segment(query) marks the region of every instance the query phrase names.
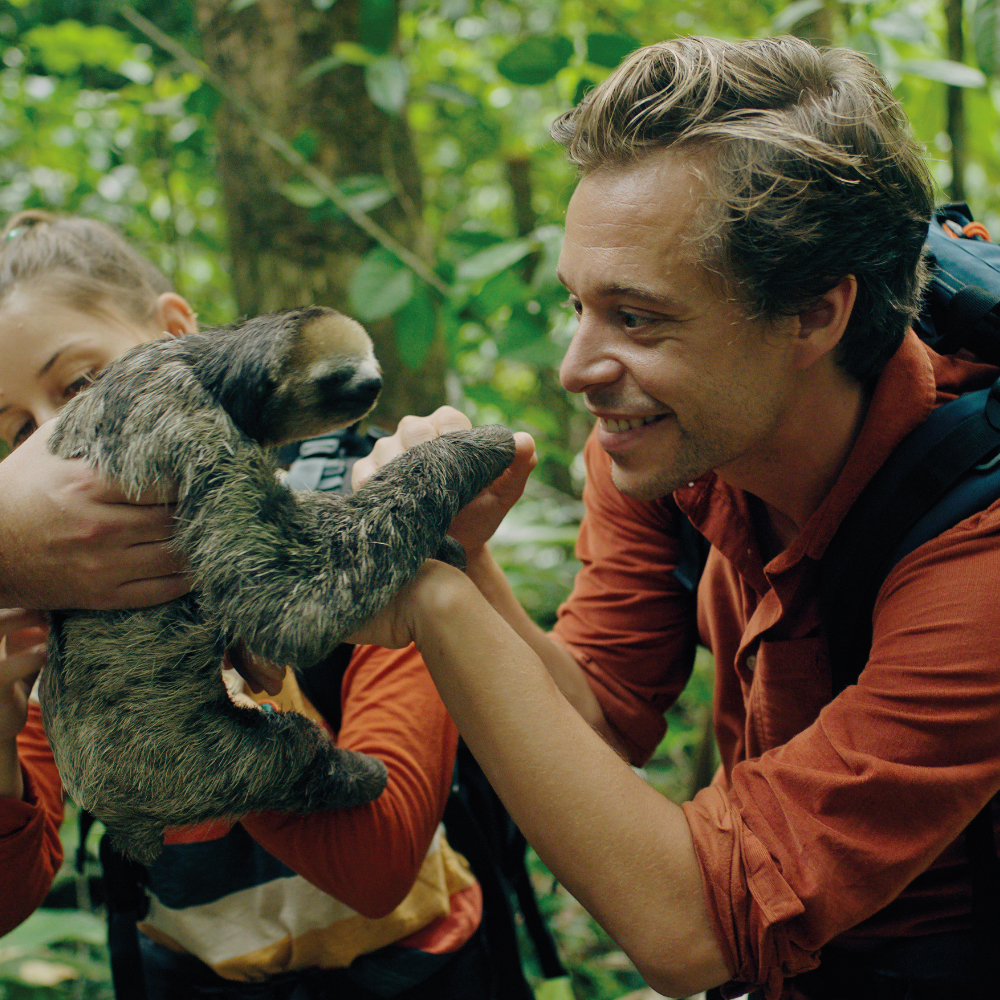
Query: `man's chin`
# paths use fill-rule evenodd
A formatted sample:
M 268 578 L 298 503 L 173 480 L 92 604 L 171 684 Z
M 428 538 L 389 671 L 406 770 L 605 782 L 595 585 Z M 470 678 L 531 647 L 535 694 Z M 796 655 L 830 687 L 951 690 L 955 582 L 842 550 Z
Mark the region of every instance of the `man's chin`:
M 690 481 L 690 477 L 672 476 L 666 471 L 650 471 L 642 473 L 625 469 L 618 465 L 612 457 L 612 480 L 615 486 L 623 495 L 640 502 L 649 502 L 664 498 Z

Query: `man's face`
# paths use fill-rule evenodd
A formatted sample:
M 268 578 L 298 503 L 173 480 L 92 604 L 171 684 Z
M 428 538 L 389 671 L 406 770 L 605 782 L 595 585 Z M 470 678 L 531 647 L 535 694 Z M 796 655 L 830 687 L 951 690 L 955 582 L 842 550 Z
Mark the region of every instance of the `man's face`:
M 698 228 L 696 210 L 704 189 L 683 158 L 658 151 L 629 166 L 595 172 L 582 179 L 569 205 L 559 272 L 579 316 L 579 325 L 561 367 L 561 380 L 567 391 L 582 393 L 591 412 L 598 418 L 597 439 L 611 457 L 614 483 L 624 493 L 641 501 L 661 497 L 713 469 L 736 485 L 753 482 L 755 465 L 774 461 L 774 445 L 793 384 L 792 343 L 797 325 L 792 319 L 771 324 L 746 320 L 744 308 L 726 296 L 719 279 L 694 259 Z

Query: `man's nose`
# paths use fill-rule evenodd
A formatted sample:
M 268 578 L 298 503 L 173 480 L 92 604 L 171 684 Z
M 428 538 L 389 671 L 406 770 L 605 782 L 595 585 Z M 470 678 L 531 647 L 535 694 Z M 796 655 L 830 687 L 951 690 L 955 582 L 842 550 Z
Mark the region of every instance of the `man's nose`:
M 560 381 L 566 390 L 573 393 L 582 393 L 592 387 L 612 384 L 623 375 L 623 367 L 611 351 L 612 340 L 608 332 L 598 323 L 585 317 L 581 317 L 579 324 L 560 366 Z

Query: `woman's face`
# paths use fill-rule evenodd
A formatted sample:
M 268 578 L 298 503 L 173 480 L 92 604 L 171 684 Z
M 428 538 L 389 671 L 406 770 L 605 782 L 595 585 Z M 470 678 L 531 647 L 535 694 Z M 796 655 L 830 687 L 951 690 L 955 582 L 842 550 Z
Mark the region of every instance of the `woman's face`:
M 89 384 L 100 370 L 131 347 L 167 336 L 154 321 L 144 327 L 111 310 L 92 315 L 72 309 L 45 295 L 43 291 L 15 289 L 0 306 L 0 442 L 11 448 L 17 447 L 39 426 L 54 416 L 61 407 Z

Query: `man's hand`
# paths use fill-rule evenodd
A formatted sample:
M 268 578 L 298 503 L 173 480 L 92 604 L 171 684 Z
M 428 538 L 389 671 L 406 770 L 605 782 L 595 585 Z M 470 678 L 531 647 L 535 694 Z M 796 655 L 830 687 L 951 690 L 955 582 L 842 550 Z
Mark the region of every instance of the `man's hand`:
M 168 547 L 173 509 L 160 495 L 128 499 L 116 485 L 104 481 L 82 461 L 67 461 L 50 454 L 46 443 L 53 426 L 51 421 L 38 430 L 0 464 L 0 604 L 37 608 L 128 608 L 157 604 L 176 598 L 191 589 L 188 581 L 182 574 L 184 559 Z
M 528 477 L 537 462 L 534 443 L 530 435 L 522 432 L 515 435 L 516 454 L 511 466 L 473 501 L 461 510 L 452 523 L 449 534 L 461 543 L 470 559 L 488 542 L 505 516 L 522 494 Z M 379 439 L 370 455 L 357 461 L 352 470 L 352 485 L 356 489 L 377 470 L 408 449 L 446 433 L 471 428 L 470 420 L 458 410 L 444 405 L 427 417 L 405 416 L 400 422 L 394 435 Z

